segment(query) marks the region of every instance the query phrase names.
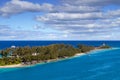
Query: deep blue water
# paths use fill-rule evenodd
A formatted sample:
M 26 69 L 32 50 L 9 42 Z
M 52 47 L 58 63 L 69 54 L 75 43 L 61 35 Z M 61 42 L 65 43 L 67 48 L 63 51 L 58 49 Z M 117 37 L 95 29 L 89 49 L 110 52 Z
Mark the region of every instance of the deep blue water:
M 115 47 L 119 47 L 120 45 L 120 41 L 0 41 L 0 49 L 2 49 L 13 46 L 13 45 L 16 46 L 43 46 L 53 44 L 61 43 L 68 44 L 72 44 L 70 45 L 76 46 L 78 44 L 84 44 L 98 46 L 104 43 L 105 43 L 111 46 Z
M 85 44 L 96 45 L 94 46 L 100 45 L 103 43 L 105 43 L 113 47 L 118 47 L 113 49 L 108 50 L 104 50 L 89 52 L 92 54 L 86 55 L 84 55 L 80 57 L 76 57 L 71 59 L 64 60 L 56 62 L 54 62 L 46 64 L 40 64 L 32 67 L 18 68 L 14 68 L 0 69 L 0 80 L 120 80 L 120 41 L 49 41 L 43 41 L 31 42 L 33 41 L 27 42 L 29 41 L 23 42 L 19 41 L 9 42 L 2 42 L 1 40 L 0 44 L 0 48 L 2 49 L 8 47 L 12 46 L 10 45 L 23 46 L 27 45 L 32 46 L 47 45 L 55 43 L 60 43 L 71 44 L 75 46 L 75 45 L 79 43 Z

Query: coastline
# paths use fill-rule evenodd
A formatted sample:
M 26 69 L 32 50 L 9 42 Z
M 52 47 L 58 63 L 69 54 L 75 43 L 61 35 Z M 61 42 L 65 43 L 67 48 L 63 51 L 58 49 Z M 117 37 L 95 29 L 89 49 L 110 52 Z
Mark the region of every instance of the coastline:
M 107 50 L 105 49 L 96 49 L 89 51 L 90 52 L 82 53 L 78 53 L 73 56 L 69 57 L 61 58 L 57 59 L 53 59 L 45 61 L 37 62 L 39 63 L 29 65 L 19 64 L 10 65 L 0 66 L 0 68 L 18 68 L 25 67 L 29 67 L 39 64 L 43 64 L 41 63 L 45 64 L 56 61 L 59 61 L 68 59 L 76 57 L 79 57 L 87 54 L 91 54 L 92 51 Z M 108 50 L 114 49 L 112 47 L 111 49 L 106 49 Z
M 37 64 L 45 63 L 45 64 L 56 61 L 60 61 L 64 59 L 64 60 L 67 59 L 72 58 L 70 57 L 65 57 L 67 58 L 55 59 L 47 60 L 47 62 L 43 61 L 35 64 L 28 65 L 18 64 L 10 65 L 0 66 L 0 68 L 15 68 L 28 67 L 33 66 Z M 73 56 L 71 57 L 77 57 L 87 54 L 85 53 L 79 53 L 77 54 L 76 54 Z
M 24 65 L 20 64 L 13 64 L 15 65 L 10 65 L 0 66 L 0 68 L 13 68 L 22 67 L 26 67 Z

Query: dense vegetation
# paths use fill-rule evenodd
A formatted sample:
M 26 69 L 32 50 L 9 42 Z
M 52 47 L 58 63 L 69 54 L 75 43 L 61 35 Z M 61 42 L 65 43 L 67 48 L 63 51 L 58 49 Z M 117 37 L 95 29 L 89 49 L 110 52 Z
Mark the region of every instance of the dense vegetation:
M 43 62 L 43 61 L 45 62 L 52 59 L 57 59 L 69 57 L 73 56 L 78 53 L 89 52 L 87 51 L 93 50 L 96 48 L 92 46 L 83 45 L 79 44 L 78 47 L 74 47 L 70 45 L 60 44 L 51 44 L 53 45 L 45 46 L 41 46 L 31 47 L 27 46 L 23 47 L 9 48 L 5 49 L 0 52 L 0 54 L 2 58 L 0 58 L 0 65 L 4 66 L 2 65 L 20 64 L 18 63 L 27 64 L 34 64 L 39 62 Z M 102 48 L 104 48 L 103 46 Z M 107 48 L 106 46 L 105 48 Z
M 81 51 L 82 53 L 89 52 L 91 50 L 95 49 L 95 47 L 94 46 L 90 46 L 82 44 L 79 44 L 78 47 Z

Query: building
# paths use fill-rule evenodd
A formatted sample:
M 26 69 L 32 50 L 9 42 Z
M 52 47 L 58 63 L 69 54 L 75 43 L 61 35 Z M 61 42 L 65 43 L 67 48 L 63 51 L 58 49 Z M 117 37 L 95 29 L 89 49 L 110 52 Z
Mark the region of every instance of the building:
M 11 45 L 11 48 L 15 48 L 17 47 L 13 45 L 12 47 Z

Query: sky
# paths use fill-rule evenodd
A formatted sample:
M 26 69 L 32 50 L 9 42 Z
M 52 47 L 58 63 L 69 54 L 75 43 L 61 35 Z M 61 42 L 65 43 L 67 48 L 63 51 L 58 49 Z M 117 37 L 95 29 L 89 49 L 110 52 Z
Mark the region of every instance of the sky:
M 0 40 L 120 40 L 120 0 L 0 0 Z

